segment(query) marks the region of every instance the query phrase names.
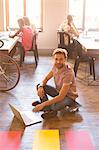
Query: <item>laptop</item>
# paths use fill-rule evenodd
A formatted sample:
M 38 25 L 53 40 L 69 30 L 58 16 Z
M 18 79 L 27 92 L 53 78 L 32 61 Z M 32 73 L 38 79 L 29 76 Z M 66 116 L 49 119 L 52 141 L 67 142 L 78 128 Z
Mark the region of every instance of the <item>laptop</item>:
M 44 112 L 40 112 L 36 113 L 31 111 L 24 111 L 20 110 L 14 106 L 10 104 L 9 105 L 10 107 L 12 112 L 14 115 L 25 127 L 29 126 L 39 123 L 43 122 L 42 121 L 42 119 L 41 114 Z

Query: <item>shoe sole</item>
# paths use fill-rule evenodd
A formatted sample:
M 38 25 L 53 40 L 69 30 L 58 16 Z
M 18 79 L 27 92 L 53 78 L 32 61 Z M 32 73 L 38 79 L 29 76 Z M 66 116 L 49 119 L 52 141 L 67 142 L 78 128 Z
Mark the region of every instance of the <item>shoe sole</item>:
M 79 110 L 79 108 L 74 108 L 73 110 L 69 110 L 69 112 L 72 112 L 70 113 L 74 112 L 78 112 Z
M 40 102 L 36 101 L 32 103 L 32 106 L 37 106 L 38 104 L 42 104 Z

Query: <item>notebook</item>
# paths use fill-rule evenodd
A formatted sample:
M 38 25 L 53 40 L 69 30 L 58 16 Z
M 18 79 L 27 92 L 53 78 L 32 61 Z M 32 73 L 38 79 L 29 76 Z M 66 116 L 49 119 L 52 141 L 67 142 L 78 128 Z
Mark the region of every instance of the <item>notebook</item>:
M 31 111 L 24 111 L 20 110 L 14 106 L 10 104 L 9 105 L 10 107 L 12 112 L 17 119 L 26 127 L 32 125 L 42 122 L 41 114 L 44 112 L 40 112 L 36 113 Z

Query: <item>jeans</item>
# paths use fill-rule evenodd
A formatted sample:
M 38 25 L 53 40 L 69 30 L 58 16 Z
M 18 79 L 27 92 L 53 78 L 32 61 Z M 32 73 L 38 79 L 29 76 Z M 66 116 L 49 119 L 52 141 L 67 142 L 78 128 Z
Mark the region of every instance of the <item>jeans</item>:
M 74 106 L 79 106 L 79 104 L 74 100 L 73 100 L 70 98 L 66 96 L 64 99 L 59 102 L 56 103 L 49 106 L 47 106 L 42 110 L 45 111 L 50 111 L 51 110 L 58 111 L 65 108 L 66 106 L 70 106 L 69 107 L 76 105 Z M 41 103 L 48 100 L 48 95 L 52 97 L 54 97 L 58 95 L 60 93 L 56 90 L 57 89 L 49 85 L 46 85 L 42 88 L 44 88 L 44 94 L 43 98 L 40 98 Z M 38 84 L 37 86 L 37 90 L 38 88 L 40 84 Z

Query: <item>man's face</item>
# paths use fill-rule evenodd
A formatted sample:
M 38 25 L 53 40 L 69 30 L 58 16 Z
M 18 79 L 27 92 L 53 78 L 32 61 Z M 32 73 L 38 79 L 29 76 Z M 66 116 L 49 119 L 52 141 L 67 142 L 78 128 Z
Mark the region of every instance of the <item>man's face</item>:
M 58 70 L 59 69 L 60 69 L 65 65 L 66 59 L 64 55 L 65 54 L 55 54 L 54 57 L 54 64 Z

